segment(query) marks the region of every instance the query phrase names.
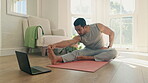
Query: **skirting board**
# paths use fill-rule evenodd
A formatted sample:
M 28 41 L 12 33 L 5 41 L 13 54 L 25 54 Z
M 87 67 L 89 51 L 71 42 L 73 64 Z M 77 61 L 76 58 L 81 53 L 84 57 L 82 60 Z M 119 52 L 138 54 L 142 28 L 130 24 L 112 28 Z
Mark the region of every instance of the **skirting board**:
M 19 48 L 1 48 L 0 52 L 0 56 L 4 56 L 15 55 L 15 51 L 17 50 L 18 51 L 25 51 L 25 47 L 21 47 Z
M 134 50 L 140 52 L 144 52 L 148 53 L 148 46 L 139 46 Z
M 117 48 L 115 49 L 119 51 L 123 51 L 136 52 L 141 52 L 148 53 L 148 47 L 144 46 L 138 46 L 140 47 L 128 48 Z

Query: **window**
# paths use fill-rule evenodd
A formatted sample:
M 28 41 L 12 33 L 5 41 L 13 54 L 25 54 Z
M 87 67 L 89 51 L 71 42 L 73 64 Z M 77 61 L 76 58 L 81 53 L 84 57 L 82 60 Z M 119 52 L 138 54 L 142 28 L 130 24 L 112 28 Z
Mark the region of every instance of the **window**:
M 13 0 L 13 4 L 14 6 L 12 8 L 13 11 L 17 13 L 23 14 L 27 14 L 26 9 L 26 0 Z
M 132 46 L 133 42 L 133 31 L 134 27 L 133 29 L 134 21 L 133 22 L 134 18 L 135 4 L 135 0 L 110 0 L 110 5 L 109 9 L 110 7 L 109 16 L 110 20 L 109 24 L 110 22 L 110 27 L 111 27 L 113 31 L 114 29 L 115 35 L 114 45 L 115 47 L 124 48 L 130 48 Z
M 95 13 L 94 10 L 95 9 L 94 2 L 96 0 L 71 0 L 70 5 L 71 3 L 70 7 L 71 5 L 71 10 L 70 8 L 71 14 L 71 23 L 73 35 L 76 35 L 77 33 L 74 29 L 74 28 L 73 24 L 76 19 L 80 17 L 85 19 L 87 24 L 93 23 L 91 22 L 95 19 L 93 17 Z
M 135 9 L 135 0 L 110 0 L 110 14 L 112 15 L 125 14 L 133 14 L 133 13 Z
M 83 15 L 81 14 L 86 15 L 90 15 L 91 13 L 91 0 L 71 0 L 71 13 L 74 14 L 80 14 Z
M 94 22 L 96 19 L 93 17 L 96 17 L 95 12 L 96 7 L 95 9 L 96 5 L 95 7 L 95 0 L 71 0 L 70 5 L 71 8 L 70 9 L 71 13 L 70 11 L 71 17 L 70 15 L 71 21 L 72 30 L 71 28 L 72 32 L 72 36 L 78 35 L 74 28 L 74 24 L 73 26 L 74 21 L 78 18 L 84 18 L 86 20 L 86 24 L 90 24 Z M 80 42 L 79 48 L 84 48 L 85 46 L 81 43 Z
M 27 0 L 7 0 L 7 12 L 8 14 L 19 15 L 27 15 Z

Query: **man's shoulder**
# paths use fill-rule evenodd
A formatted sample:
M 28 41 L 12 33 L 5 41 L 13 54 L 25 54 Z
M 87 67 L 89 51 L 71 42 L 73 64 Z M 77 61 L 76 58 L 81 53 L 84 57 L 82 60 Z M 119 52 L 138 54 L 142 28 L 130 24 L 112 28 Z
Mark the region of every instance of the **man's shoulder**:
M 103 24 L 99 23 L 94 23 L 89 25 L 90 26 L 97 26 L 95 25 L 100 26 Z
M 103 25 L 104 24 L 98 23 L 94 23 L 89 26 L 92 28 L 98 28 L 101 32 L 101 29 Z

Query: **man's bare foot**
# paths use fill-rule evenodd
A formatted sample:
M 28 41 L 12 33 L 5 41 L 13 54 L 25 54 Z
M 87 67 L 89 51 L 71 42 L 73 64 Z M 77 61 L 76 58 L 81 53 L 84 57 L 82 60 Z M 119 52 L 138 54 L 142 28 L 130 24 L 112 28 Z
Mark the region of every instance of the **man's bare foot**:
M 77 56 L 77 60 L 94 60 L 94 57 L 92 56 Z
M 58 61 L 62 61 L 62 58 L 60 56 L 56 56 L 53 51 L 52 49 L 48 48 L 48 56 L 50 60 L 51 58 L 51 64 L 53 65 L 57 64 Z

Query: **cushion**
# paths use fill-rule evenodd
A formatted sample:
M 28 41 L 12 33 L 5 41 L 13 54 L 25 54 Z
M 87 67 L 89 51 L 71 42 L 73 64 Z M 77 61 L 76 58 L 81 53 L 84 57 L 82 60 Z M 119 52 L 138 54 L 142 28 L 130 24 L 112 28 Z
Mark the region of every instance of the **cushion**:
M 40 18 L 38 17 L 30 16 L 28 17 L 29 25 L 30 26 L 41 26 L 43 29 L 45 35 L 51 35 L 51 32 L 50 23 L 48 19 Z
M 41 37 L 42 42 L 42 46 L 48 46 L 48 45 L 56 43 L 64 40 L 68 40 L 72 38 L 70 38 L 65 36 L 61 36 L 51 35 L 45 35 Z

